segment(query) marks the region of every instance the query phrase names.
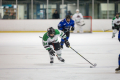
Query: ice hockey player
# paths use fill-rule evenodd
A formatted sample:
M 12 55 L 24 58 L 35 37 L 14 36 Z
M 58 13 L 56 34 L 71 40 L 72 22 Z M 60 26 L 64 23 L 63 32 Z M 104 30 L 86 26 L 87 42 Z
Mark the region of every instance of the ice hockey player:
M 75 29 L 74 33 L 77 33 L 78 29 L 80 33 L 81 33 L 85 32 L 83 31 L 83 27 L 85 24 L 83 18 L 83 16 L 80 12 L 79 14 L 79 9 L 76 9 L 76 13 L 74 14 L 72 18 L 75 22 Z
M 119 32 L 120 26 L 120 17 L 118 12 L 114 18 L 113 17 L 112 25 L 113 33 L 112 38 L 114 38 L 116 33 L 117 33 L 118 30 Z
M 48 50 L 50 57 L 50 63 L 54 63 L 54 59 L 53 56 L 55 56 L 55 51 L 56 53 L 56 55 L 59 61 L 60 60 L 62 62 L 66 61 L 61 57 L 61 55 L 60 44 L 58 40 L 58 36 L 59 37 L 65 40 L 66 47 L 69 47 L 70 46 L 69 42 L 66 38 L 66 34 L 65 36 L 64 32 L 61 31 L 53 28 L 54 27 L 51 27 L 47 29 L 47 31 L 44 35 L 42 39 L 42 42 L 45 49 L 46 47 L 46 50 Z
M 119 67 L 115 70 L 116 72 L 120 71 L 120 55 L 119 53 L 118 64 L 119 62 Z
M 66 34 L 67 37 L 65 38 L 68 40 L 70 36 L 70 28 L 72 32 L 73 30 L 74 32 L 74 21 L 72 20 L 70 15 L 67 15 L 65 19 L 61 21 L 58 25 L 58 29 L 62 31 Z M 61 48 L 62 49 L 63 49 L 64 41 L 64 39 L 61 39 L 61 44 L 60 42 Z

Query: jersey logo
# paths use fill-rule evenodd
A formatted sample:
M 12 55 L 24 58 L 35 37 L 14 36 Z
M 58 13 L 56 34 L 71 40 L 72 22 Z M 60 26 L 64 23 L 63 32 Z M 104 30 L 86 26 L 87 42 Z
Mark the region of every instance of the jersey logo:
M 120 21 L 117 21 L 117 23 L 120 23 Z
M 77 14 L 77 18 L 80 18 L 79 14 L 78 16 Z
M 54 41 L 51 42 L 53 43 L 57 41 L 58 40 L 54 40 Z
M 61 26 L 61 24 L 57 25 L 60 26 Z

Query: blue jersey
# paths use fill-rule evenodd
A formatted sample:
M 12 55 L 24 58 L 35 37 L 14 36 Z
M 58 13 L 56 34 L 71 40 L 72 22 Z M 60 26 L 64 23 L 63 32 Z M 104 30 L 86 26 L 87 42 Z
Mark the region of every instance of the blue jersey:
M 67 22 L 65 18 L 64 20 L 61 21 L 58 26 L 58 29 L 64 31 L 65 32 L 69 32 L 71 27 L 74 27 L 74 22 L 71 18 L 70 22 Z

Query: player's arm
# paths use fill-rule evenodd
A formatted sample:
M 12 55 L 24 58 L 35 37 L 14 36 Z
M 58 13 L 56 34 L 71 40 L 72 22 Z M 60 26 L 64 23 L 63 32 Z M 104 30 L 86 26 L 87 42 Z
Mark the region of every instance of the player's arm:
M 74 31 L 75 27 L 74 28 L 75 23 L 76 22 L 72 21 L 72 25 L 70 26 L 72 26 L 71 31 Z
M 112 20 L 112 26 L 114 26 L 115 22 L 115 16 Z
M 49 53 L 53 56 L 55 56 L 54 52 L 55 54 L 55 52 L 50 46 L 48 42 L 48 38 L 47 33 L 43 36 L 42 41 L 43 45 L 46 50 L 48 50 Z
M 80 12 L 81 21 L 79 21 L 83 24 L 80 26 L 84 26 L 85 24 L 84 19 L 82 14 Z
M 50 45 L 48 43 L 48 36 L 46 35 L 44 35 L 42 39 L 42 43 L 45 49 L 48 50 L 50 49 Z
M 55 34 L 59 36 L 61 39 L 65 39 L 66 37 L 65 33 L 63 31 L 56 29 L 55 30 Z
M 61 38 L 65 40 L 65 43 L 66 47 L 69 47 L 70 45 L 69 41 L 66 39 L 66 36 L 64 32 L 59 30 L 55 30 L 56 34 Z
M 63 25 L 63 19 L 58 25 L 58 29 L 63 31 L 64 30 Z
M 80 12 L 80 16 L 82 20 L 83 18 L 83 16 Z
M 59 36 L 63 39 L 64 39 L 66 47 L 68 47 L 69 49 L 70 44 L 68 40 L 67 41 L 66 36 L 64 32 L 62 31 L 58 31 L 60 32 Z
M 115 16 L 112 20 L 112 29 L 116 29 L 114 28 L 115 26 Z

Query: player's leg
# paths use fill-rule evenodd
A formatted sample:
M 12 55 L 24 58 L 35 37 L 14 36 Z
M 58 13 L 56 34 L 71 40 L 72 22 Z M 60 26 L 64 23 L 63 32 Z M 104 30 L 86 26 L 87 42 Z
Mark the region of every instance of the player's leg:
M 119 55 L 118 62 L 119 66 L 116 70 L 116 71 L 120 71 L 120 53 Z
M 59 42 L 57 43 L 53 43 L 54 49 L 56 52 L 58 60 L 60 60 L 62 62 L 66 61 L 61 57 L 61 56 L 60 43 Z
M 83 26 L 80 26 L 79 28 L 79 32 L 82 33 L 83 33 Z
M 49 52 L 50 59 L 50 63 L 54 63 L 54 58 Z M 51 42 L 50 47 L 51 48 L 54 50 Z
M 116 29 L 118 29 L 117 26 L 118 25 L 115 25 L 111 28 L 113 29 L 113 33 L 112 38 L 114 38 L 116 33 L 117 33 L 118 30 Z
M 50 63 L 54 63 L 54 60 L 53 56 L 49 54 L 50 58 Z
M 61 39 L 60 45 L 61 49 L 63 49 L 64 41 L 64 39 Z
M 83 18 L 80 22 L 79 28 L 80 27 L 79 31 L 80 33 L 84 33 L 83 27 L 85 24 Z
M 113 32 L 112 38 L 114 38 L 116 33 L 117 33 L 117 29 L 114 29 Z
M 66 61 L 61 57 L 61 50 L 57 50 L 56 52 L 58 60 L 60 60 L 62 62 Z
M 70 36 L 70 32 L 66 32 L 66 37 L 67 35 L 66 39 L 68 40 Z
M 60 45 L 61 49 L 63 49 L 64 41 L 64 39 L 61 39 L 61 41 Z M 70 34 L 70 32 L 67 32 L 65 33 L 67 37 L 66 38 L 68 41 Z

